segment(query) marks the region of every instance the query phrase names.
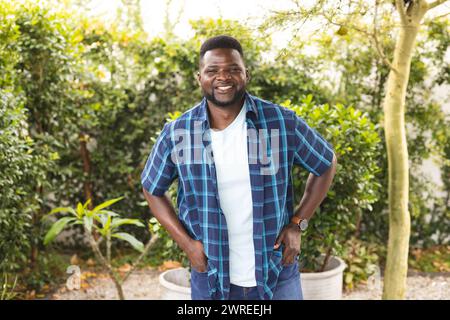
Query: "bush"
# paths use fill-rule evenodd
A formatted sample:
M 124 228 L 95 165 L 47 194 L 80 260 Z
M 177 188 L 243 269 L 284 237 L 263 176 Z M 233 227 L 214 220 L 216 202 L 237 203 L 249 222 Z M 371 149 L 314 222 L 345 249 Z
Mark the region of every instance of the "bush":
M 366 243 L 355 237 L 351 237 L 345 244 L 343 250 L 342 257 L 347 266 L 347 267 L 344 271 L 344 288 L 347 290 L 352 290 L 356 284 L 363 282 L 367 283 L 370 276 L 379 277 L 377 280 L 381 280 L 381 272 L 379 266 L 379 247 L 373 243 Z
M 351 107 L 345 107 L 339 103 L 332 107 L 326 104 L 317 106 L 310 95 L 303 99 L 302 105 L 293 105 L 288 101 L 282 105 L 294 111 L 333 145 L 338 162 L 336 175 L 327 197 L 322 204 L 311 221 L 310 226 L 302 237 L 302 248 L 300 258 L 302 271 L 322 271 L 327 259 L 321 266 L 319 258 L 322 253 L 327 257 L 333 254 L 342 255 L 344 244 L 353 236 L 358 234 L 359 226 L 364 210 L 372 210 L 371 204 L 377 201 L 380 185 L 375 176 L 379 169 L 377 165 L 377 159 L 380 155 L 379 145 L 380 139 L 377 133 L 375 125 L 369 120 L 367 115 Z M 300 201 L 309 172 L 297 167 L 293 169 L 294 200 L 296 204 Z
M 67 71 L 70 67 L 71 48 L 68 48 L 61 17 L 50 13 L 40 5 L 33 5 L 29 3 L 15 4 L 2 1 L 0 8 L 0 35 L 1 39 L 0 54 L 1 120 L 1 156 L 0 163 L 2 175 L 0 184 L 2 189 L 0 214 L 1 236 L 0 249 L 2 256 L 0 268 L 14 270 L 36 267 L 42 231 L 39 216 L 50 197 L 48 190 L 53 185 L 49 175 L 55 171 L 55 162 L 59 157 L 56 150 L 57 138 L 66 124 L 64 120 L 68 109 L 67 100 L 68 86 Z
M 27 262 L 31 242 L 30 233 L 32 222 L 32 213 L 37 207 L 34 191 L 36 187 L 33 182 L 42 177 L 42 170 L 48 163 L 47 159 L 33 152 L 34 142 L 29 136 L 27 131 L 25 112 L 22 103 L 9 92 L 0 89 L 0 190 L 0 272 L 16 272 Z

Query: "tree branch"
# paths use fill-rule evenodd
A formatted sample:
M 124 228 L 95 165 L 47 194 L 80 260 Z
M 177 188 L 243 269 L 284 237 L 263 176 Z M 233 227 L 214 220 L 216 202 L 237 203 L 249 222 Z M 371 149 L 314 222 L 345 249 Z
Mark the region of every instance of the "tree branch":
M 373 21 L 373 33 L 372 37 L 375 44 L 376 49 L 383 62 L 392 70 L 396 72 L 398 72 L 397 71 L 386 56 L 385 55 L 383 50 L 380 44 L 378 39 L 377 22 L 378 10 L 379 0 L 375 0 L 374 16 Z
M 450 12 L 447 12 L 447 13 L 440 15 L 439 15 L 435 17 L 433 17 L 433 20 L 436 20 L 444 17 L 450 14 Z
M 450 12 L 447 12 L 447 13 L 440 15 L 430 18 L 426 19 L 424 23 L 420 24 L 422 25 L 426 25 L 430 23 L 432 21 L 434 21 L 447 16 L 450 15 Z
M 395 4 L 396 8 L 399 13 L 400 19 L 402 23 L 402 25 L 407 25 L 407 21 L 406 10 L 404 4 L 404 0 L 395 0 Z M 377 3 L 377 0 L 376 1 Z
M 110 265 L 111 263 L 111 236 L 109 232 L 106 236 L 106 245 L 107 255 L 106 259 Z
M 435 1 L 428 4 L 428 8 L 429 8 L 428 10 L 432 9 L 447 1 L 448 0 L 435 0 Z
M 349 29 L 352 29 L 361 33 L 369 37 L 373 37 L 373 34 L 355 26 L 347 23 L 347 24 L 337 22 L 332 20 L 332 17 L 328 16 L 323 11 L 321 14 L 328 22 L 328 23 L 341 27 L 345 27 Z
M 374 32 L 372 33 L 366 31 L 353 25 L 340 23 L 332 20 L 332 18 L 324 13 L 322 13 L 322 16 L 331 24 L 341 27 L 346 27 L 350 29 L 352 29 L 365 35 L 374 41 L 375 46 L 378 54 L 382 60 L 389 68 L 395 72 L 397 72 L 397 71 L 384 54 L 382 49 L 378 40 L 376 23 L 375 22 L 377 18 L 377 6 L 375 7 L 374 22 Z M 378 4 L 378 0 L 376 0 L 376 5 Z
M 94 253 L 97 258 L 107 270 L 111 279 L 113 282 L 115 286 L 119 296 L 120 301 L 125 299 L 123 292 L 122 286 L 118 276 L 115 272 L 112 267 L 105 258 L 101 252 L 92 234 L 88 231 L 86 227 L 85 226 L 85 230 L 88 236 L 91 247 Z
M 136 268 L 139 264 L 140 262 L 154 244 L 158 238 L 158 234 L 154 234 L 148 242 L 145 247 L 143 252 L 141 254 L 133 264 L 129 271 L 128 271 L 122 279 L 121 281 L 122 285 Z

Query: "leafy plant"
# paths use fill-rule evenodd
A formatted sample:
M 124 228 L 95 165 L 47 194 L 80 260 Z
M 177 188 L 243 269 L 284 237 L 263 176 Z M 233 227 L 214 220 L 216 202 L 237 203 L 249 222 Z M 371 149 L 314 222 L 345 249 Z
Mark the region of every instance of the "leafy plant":
M 288 101 L 281 105 L 292 110 L 314 128 L 328 141 L 333 145 L 338 162 L 336 175 L 327 197 L 318 209 L 302 239 L 302 246 L 300 259 L 302 271 L 323 271 L 331 254 L 342 255 L 344 245 L 346 241 L 359 232 L 359 227 L 363 212 L 372 210 L 372 204 L 378 200 L 379 190 L 381 186 L 375 175 L 380 171 L 377 160 L 380 155 L 379 137 L 375 126 L 369 119 L 367 115 L 356 109 L 339 104 L 332 106 L 326 104 L 317 106 L 314 102 L 311 94 L 303 99 L 301 104 L 295 105 Z M 297 203 L 303 192 L 309 172 L 295 166 L 293 173 L 294 194 L 299 198 L 293 200 Z M 325 255 L 325 259 L 321 259 L 322 255 Z
M 143 223 L 137 219 L 121 218 L 119 214 L 110 210 L 105 209 L 124 198 L 120 197 L 101 203 L 91 210 L 88 207 L 90 199 L 83 204 L 78 202 L 76 208 L 68 207 L 59 207 L 52 210 L 46 217 L 56 214 L 61 213 L 70 215 L 59 218 L 50 228 L 44 238 L 44 244 L 47 245 L 65 228 L 74 225 L 82 225 L 89 242 L 92 250 L 97 258 L 108 273 L 116 288 L 118 295 L 121 300 L 125 300 L 122 285 L 139 264 L 142 259 L 149 251 L 159 236 L 155 235 L 152 236 L 145 246 L 143 243 L 130 234 L 119 230 L 120 226 L 131 225 L 139 227 L 146 227 Z M 134 262 L 132 267 L 124 276 L 120 276 L 114 269 L 111 264 L 111 254 L 112 238 L 114 238 L 128 242 L 132 247 L 141 253 L 139 257 Z M 100 248 L 101 241 L 106 241 L 106 254 L 103 254 Z
M 352 237 L 346 242 L 341 256 L 348 267 L 344 271 L 344 281 L 345 289 L 352 290 L 355 286 L 355 284 L 367 282 L 370 276 L 376 276 L 381 277 L 379 266 L 378 246 L 375 244 L 368 244 L 355 237 Z
M 10 300 L 14 299 L 17 295 L 16 291 L 15 293 L 14 291 L 16 287 L 17 283 L 17 275 L 14 279 L 13 284 L 9 283 L 8 277 L 6 273 L 5 272 L 4 277 L 2 283 L 0 283 L 1 292 L 0 296 L 0 300 Z
M 413 269 L 425 272 L 450 272 L 450 245 L 441 245 L 428 248 L 426 250 L 418 248 L 410 250 L 409 265 Z

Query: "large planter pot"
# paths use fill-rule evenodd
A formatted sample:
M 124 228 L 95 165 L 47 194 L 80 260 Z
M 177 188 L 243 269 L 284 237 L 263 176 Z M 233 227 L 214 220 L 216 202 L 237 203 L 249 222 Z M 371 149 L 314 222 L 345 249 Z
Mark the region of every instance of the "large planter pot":
M 174 269 L 168 270 L 159 275 L 159 279 L 161 298 L 163 300 L 191 300 L 190 278 L 190 274 L 187 268 L 178 268 Z
M 339 300 L 342 298 L 343 280 L 343 272 L 346 267 L 344 261 L 337 257 L 331 256 L 323 272 L 301 273 L 301 283 L 304 300 Z

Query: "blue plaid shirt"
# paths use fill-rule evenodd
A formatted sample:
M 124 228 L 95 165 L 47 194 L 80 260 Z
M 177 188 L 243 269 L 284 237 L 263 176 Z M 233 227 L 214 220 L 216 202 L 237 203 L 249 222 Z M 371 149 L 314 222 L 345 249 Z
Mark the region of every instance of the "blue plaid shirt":
M 332 146 L 326 141 L 291 110 L 258 98 L 246 93 L 245 102 L 247 128 L 254 131 L 246 137 L 249 154 L 249 167 L 253 207 L 253 234 L 255 255 L 255 270 L 255 275 L 259 294 L 262 299 L 272 299 L 278 276 L 282 268 L 282 247 L 276 250 L 273 249 L 277 236 L 293 215 L 293 192 L 291 170 L 293 165 L 299 165 L 316 176 L 320 176 L 331 166 L 333 155 Z M 212 157 L 210 132 L 206 98 L 175 120 L 165 124 L 149 156 L 141 176 L 142 185 L 151 194 L 162 197 L 173 181 L 178 178 L 177 202 L 179 210 L 178 216 L 182 224 L 193 239 L 202 241 L 208 261 L 208 281 L 209 293 L 213 299 L 228 299 L 230 286 L 228 234 L 226 220 L 221 208 L 217 188 L 217 180 L 214 162 Z

